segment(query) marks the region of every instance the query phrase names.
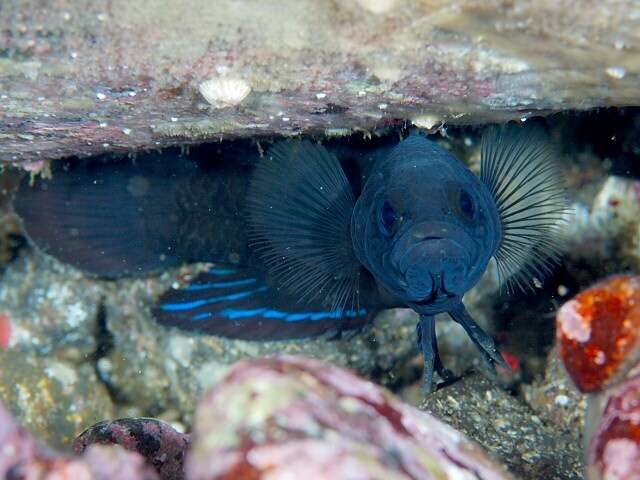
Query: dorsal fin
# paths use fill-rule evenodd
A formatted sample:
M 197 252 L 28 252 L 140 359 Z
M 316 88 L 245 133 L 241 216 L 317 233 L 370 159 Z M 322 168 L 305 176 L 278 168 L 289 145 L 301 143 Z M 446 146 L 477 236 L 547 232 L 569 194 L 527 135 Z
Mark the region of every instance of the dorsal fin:
M 522 289 L 531 288 L 533 278 L 540 280 L 549 274 L 552 265 L 558 261 L 561 245 L 560 227 L 566 219 L 568 208 L 563 178 L 557 162 L 557 155 L 541 127 L 531 126 L 520 127 L 512 123 L 501 127 L 492 127 L 483 135 L 481 150 L 481 179 L 493 195 L 500 215 L 503 231 L 501 244 L 495 254 L 500 280 L 510 288 L 516 285 Z
M 355 202 L 351 187 L 338 160 L 322 146 L 306 141 L 292 141 L 275 145 L 257 167 L 252 178 L 247 201 L 248 221 L 250 228 L 250 243 L 267 267 L 268 271 L 279 287 L 303 301 L 308 302 L 319 296 L 325 297 L 334 310 L 339 311 L 349 308 L 358 308 L 358 291 L 360 266 L 353 252 L 350 231 L 351 217 Z

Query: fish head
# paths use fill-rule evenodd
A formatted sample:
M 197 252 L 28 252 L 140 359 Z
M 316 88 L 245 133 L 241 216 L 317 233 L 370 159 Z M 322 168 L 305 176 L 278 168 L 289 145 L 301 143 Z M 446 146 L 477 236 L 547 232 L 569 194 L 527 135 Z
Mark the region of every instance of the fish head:
M 422 137 L 412 136 L 397 146 L 386 159 L 374 168 L 355 207 L 352 219 L 352 238 L 356 255 L 381 285 L 395 297 L 424 313 L 444 311 L 451 302 L 458 301 L 479 279 L 500 242 L 501 234 L 500 217 L 494 200 L 487 188 L 462 162 L 436 144 Z

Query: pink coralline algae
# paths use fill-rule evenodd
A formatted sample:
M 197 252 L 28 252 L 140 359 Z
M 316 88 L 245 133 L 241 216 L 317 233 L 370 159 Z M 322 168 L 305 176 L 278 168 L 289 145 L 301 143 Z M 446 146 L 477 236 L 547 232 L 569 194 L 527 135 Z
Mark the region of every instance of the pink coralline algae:
M 626 381 L 618 388 L 613 391 L 609 397 L 597 430 L 593 436 L 587 451 L 587 460 L 592 472 L 592 478 L 603 478 L 609 480 L 640 480 L 640 375 L 636 375 Z
M 158 478 L 154 470 L 146 465 L 144 459 L 135 453 L 128 452 L 117 446 L 92 446 L 80 457 L 70 457 L 50 451 L 39 445 L 27 432 L 17 425 L 7 410 L 0 403 L 0 478 L 14 480 L 111 480 L 116 478 L 120 480 L 157 480 Z
M 147 418 L 127 418 L 118 420 L 101 422 L 91 427 L 80 435 L 73 444 L 75 453 L 82 453 L 93 444 L 116 444 L 128 450 L 136 452 L 146 459 L 147 463 L 154 466 L 159 475 L 161 480 L 181 480 L 183 476 L 183 466 L 184 456 L 189 444 L 189 436 L 178 432 L 169 425 L 159 420 Z
M 640 276 L 625 275 L 613 277 L 599 283 L 579 294 L 560 308 L 557 315 L 557 335 L 560 346 L 560 354 L 567 371 L 576 385 L 581 391 L 589 394 L 587 419 L 585 436 L 588 444 L 586 455 L 587 472 L 589 480 L 640 480 L 640 374 Z
M 11 322 L 8 316 L 4 315 L 5 314 L 0 313 L 0 348 L 4 349 L 6 350 L 9 346 L 11 340 L 12 330 L 13 330 Z
M 387 478 L 421 479 L 425 478 L 452 479 L 507 479 L 511 477 L 490 461 L 481 448 L 456 431 L 429 415 L 402 403 L 385 390 L 346 371 L 319 361 L 295 357 L 279 357 L 274 359 L 249 360 L 235 364 L 225 378 L 204 396 L 198 408 L 195 417 L 192 448 L 186 463 L 186 472 L 188 480 L 299 478 L 350 478 L 354 479 Z

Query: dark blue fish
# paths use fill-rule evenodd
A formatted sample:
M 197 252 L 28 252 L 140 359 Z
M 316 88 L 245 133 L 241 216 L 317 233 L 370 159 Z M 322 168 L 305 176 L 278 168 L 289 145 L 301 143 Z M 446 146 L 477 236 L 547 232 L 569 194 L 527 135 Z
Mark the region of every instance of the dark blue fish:
M 14 204 L 32 241 L 49 253 L 88 272 L 105 276 L 145 273 L 166 266 L 195 261 L 215 262 L 214 266 L 194 278 L 185 288 L 167 290 L 153 312 L 161 324 L 223 336 L 255 340 L 295 338 L 362 327 L 383 308 L 409 306 L 421 315 L 416 331 L 424 359 L 426 388 L 431 389 L 434 368 L 444 380 L 452 377 L 438 356 L 434 316 L 445 311 L 467 331 L 488 365 L 506 365 L 492 339 L 468 316 L 461 297 L 478 282 L 492 257 L 497 262 L 498 272 L 504 283 L 523 287 L 547 274 L 558 255 L 558 229 L 567 208 L 561 177 L 546 139 L 538 129 L 512 126 L 489 129 L 483 138 L 480 179 L 441 146 L 415 133 L 391 149 L 378 151 L 374 164 L 364 167 L 361 192 L 357 198 L 339 160 L 324 147 L 307 141 L 283 142 L 273 147 L 264 160 L 238 168 L 204 171 L 192 166 L 180 168 L 152 159 L 120 167 L 78 168 L 18 192 Z

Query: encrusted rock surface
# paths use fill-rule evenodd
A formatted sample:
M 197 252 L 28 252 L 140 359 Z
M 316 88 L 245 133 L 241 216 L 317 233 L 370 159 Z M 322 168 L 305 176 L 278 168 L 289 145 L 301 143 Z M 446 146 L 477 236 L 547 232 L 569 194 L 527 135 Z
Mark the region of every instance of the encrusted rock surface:
M 21 423 L 39 438 L 52 446 L 65 447 L 87 426 L 114 415 L 114 407 L 105 387 L 98 379 L 93 366 L 89 362 L 77 365 L 65 361 L 28 355 L 14 351 L 5 351 L 0 348 L 0 401 L 9 406 Z
M 26 167 L 39 169 L 41 160 L 69 156 L 256 135 L 341 134 L 410 120 L 428 129 L 444 121 L 465 123 L 527 116 L 533 111 L 638 104 L 640 14 L 634 0 L 587 1 L 578 9 L 572 0 L 511 1 L 493 0 L 347 0 L 339 2 L 308 0 L 249 1 L 161 0 L 93 2 L 89 0 L 3 0 L 0 10 L 0 162 L 22 162 Z
M 146 459 L 148 464 L 155 468 L 161 480 L 180 480 L 184 478 L 184 459 L 189 443 L 189 436 L 177 431 L 167 423 L 152 418 L 126 418 L 112 421 L 107 420 L 92 426 L 75 439 L 73 446 L 75 452 L 79 454 L 88 450 L 95 444 L 116 444 L 130 451 L 136 452 Z
M 420 408 L 434 415 L 481 444 L 492 456 L 509 467 L 517 478 L 530 479 L 582 479 L 581 447 L 574 437 L 559 430 L 550 422 L 545 421 L 520 400 L 510 395 L 494 383 L 475 373 L 466 377 L 449 387 L 436 392 L 425 399 Z
M 0 478 L 15 480 L 111 480 L 115 478 L 123 480 L 154 480 L 159 479 L 152 468 L 146 465 L 143 458 L 118 446 L 108 446 L 94 445 L 88 448 L 82 457 L 75 458 L 57 453 L 42 447 L 21 427 L 17 425 L 7 410 L 0 402 L 0 469 Z
M 315 360 L 286 356 L 269 359 L 244 361 L 236 364 L 219 384 L 207 393 L 201 402 L 195 416 L 192 448 L 187 460 L 186 473 L 190 480 L 237 478 L 265 479 L 272 478 L 357 478 L 414 479 L 431 478 L 452 479 L 507 479 L 511 477 L 487 457 L 478 446 L 440 421 L 399 401 L 388 392 L 341 369 Z

